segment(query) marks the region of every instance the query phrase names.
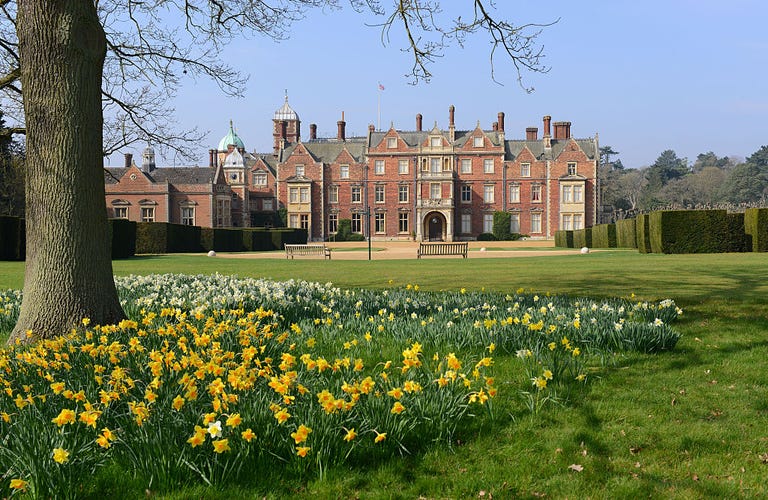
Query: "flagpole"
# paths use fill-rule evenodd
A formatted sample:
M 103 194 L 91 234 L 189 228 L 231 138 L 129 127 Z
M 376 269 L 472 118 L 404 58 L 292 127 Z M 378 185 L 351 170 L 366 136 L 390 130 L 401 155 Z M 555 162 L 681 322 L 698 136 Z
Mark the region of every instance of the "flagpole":
M 380 125 L 381 113 L 381 84 L 379 83 L 377 87 L 377 130 L 380 131 L 381 129 Z

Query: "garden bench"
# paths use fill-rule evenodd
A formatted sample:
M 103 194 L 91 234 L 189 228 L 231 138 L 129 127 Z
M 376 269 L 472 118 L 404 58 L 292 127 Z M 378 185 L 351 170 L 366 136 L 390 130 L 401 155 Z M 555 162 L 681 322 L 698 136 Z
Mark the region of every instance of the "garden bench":
M 331 249 L 324 245 L 314 244 L 285 244 L 284 246 L 286 254 L 286 258 L 290 258 L 293 259 L 295 255 L 302 256 L 311 256 L 315 255 L 319 256 L 323 256 L 327 259 L 331 259 Z
M 417 258 L 421 258 L 421 256 L 432 256 L 455 255 L 460 255 L 464 258 L 467 258 L 468 246 L 468 242 L 433 242 L 427 243 L 421 242 L 417 254 Z

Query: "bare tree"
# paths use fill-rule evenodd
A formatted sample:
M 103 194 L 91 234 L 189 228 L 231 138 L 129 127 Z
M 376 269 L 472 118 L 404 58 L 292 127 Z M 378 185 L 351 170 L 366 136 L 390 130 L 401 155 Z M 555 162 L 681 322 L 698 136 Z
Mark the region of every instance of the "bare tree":
M 26 131 L 27 168 L 26 173 L 27 253 L 24 298 L 20 315 L 11 341 L 62 334 L 84 317 L 103 324 L 123 318 L 112 278 L 101 157 L 142 140 L 184 155 L 187 142 L 196 142 L 200 136 L 195 130 L 173 133 L 172 110 L 166 105 L 183 78 L 210 78 L 227 94 L 239 96 L 246 78 L 218 59 L 220 48 L 235 37 L 257 35 L 273 39 L 288 38 L 292 22 L 305 16 L 311 8 L 341 9 L 339 0 L 0 0 L 0 88 L 5 102 L 17 105 L 19 126 L 14 132 Z M 449 47 L 463 44 L 467 36 L 484 32 L 491 40 L 490 67 L 499 48 L 517 69 L 520 80 L 524 71 L 546 72 L 536 40 L 543 25 L 517 25 L 497 18 L 493 0 L 465 0 L 470 15 L 445 18 L 438 0 L 399 0 L 387 8 L 378 0 L 348 0 L 352 8 L 378 17 L 383 39 L 389 43 L 391 30 L 399 25 L 404 35 L 402 49 L 411 52 L 414 62 L 409 74 L 415 82 L 430 79 L 429 65 Z

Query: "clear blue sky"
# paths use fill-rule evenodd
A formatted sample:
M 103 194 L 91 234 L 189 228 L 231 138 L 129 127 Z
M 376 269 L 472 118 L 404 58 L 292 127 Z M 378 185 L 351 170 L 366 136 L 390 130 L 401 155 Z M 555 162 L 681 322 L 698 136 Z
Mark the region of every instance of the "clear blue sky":
M 546 74 L 523 74 L 526 85 L 535 87 L 535 92 L 527 95 L 517 84 L 513 66 L 499 54 L 495 62 L 497 84 L 491 80 L 488 44 L 478 36 L 462 48 L 454 47 L 432 65 L 433 81 L 413 86 L 404 75 L 411 69 L 411 57 L 399 50 L 402 44 L 395 30 L 389 47 L 382 46 L 379 28 L 364 26 L 377 20 L 371 16 L 362 16 L 347 8 L 340 12 L 310 11 L 306 19 L 293 25 L 291 39 L 278 43 L 257 37 L 235 41 L 221 55 L 250 77 L 244 99 L 225 98 L 209 81 L 186 81 L 175 103 L 179 125 L 209 131 L 206 143 L 200 145 L 196 163 L 207 164 L 207 152 L 225 135 L 231 118 L 248 151 L 269 152 L 272 146 L 272 113 L 282 105 L 286 88 L 290 104 L 302 120 L 302 138 L 307 139 L 310 123 L 317 123 L 319 136 L 336 136 L 336 123 L 344 111 L 348 135 L 365 135 L 369 124 L 377 124 L 378 81 L 386 87 L 381 96 L 381 127 L 414 130 L 416 113 L 424 116 L 424 127 L 448 127 L 448 106 L 455 105 L 457 129 L 472 129 L 478 121 L 488 129 L 500 110 L 505 112 L 507 138 L 524 138 L 526 126 L 537 126 L 541 135 L 543 115 L 551 115 L 554 121 L 570 121 L 573 136 L 588 137 L 598 132 L 601 146 L 612 145 L 627 168 L 650 165 L 667 148 L 692 161 L 699 152 L 713 151 L 720 156 L 747 156 L 768 143 L 768 3 L 764 0 L 585 0 L 496 0 L 498 15 L 519 23 L 561 20 L 540 35 L 550 72 Z M 442 0 L 446 10 L 469 0 Z

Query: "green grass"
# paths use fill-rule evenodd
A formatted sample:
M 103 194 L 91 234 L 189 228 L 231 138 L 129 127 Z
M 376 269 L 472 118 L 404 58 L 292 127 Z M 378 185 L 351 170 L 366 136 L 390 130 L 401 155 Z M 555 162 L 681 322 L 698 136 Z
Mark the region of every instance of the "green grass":
M 644 299 L 673 298 L 686 313 L 676 327 L 683 335 L 674 352 L 657 355 L 628 354 L 611 360 L 599 379 L 592 381 L 588 395 L 563 407 L 549 407 L 536 416 L 512 411 L 513 405 L 498 397 L 495 421 L 470 427 L 451 450 L 439 449 L 373 466 L 330 470 L 325 480 L 299 484 L 279 474 L 255 490 L 187 490 L 167 498 L 297 497 L 312 498 L 478 498 L 484 491 L 484 497 L 615 498 L 660 497 L 670 498 L 761 497 L 768 495 L 768 329 L 768 254 L 661 255 L 614 251 L 575 255 L 501 259 L 432 259 L 356 261 L 212 259 L 194 256 L 166 256 L 137 258 L 113 263 L 116 274 L 181 273 L 221 273 L 278 279 L 297 278 L 333 283 L 342 287 L 384 287 L 414 282 L 429 290 L 466 288 L 506 291 L 522 288 L 545 292 L 595 296 L 628 296 L 631 292 Z M 22 284 L 23 264 L 2 262 L 0 266 L 0 288 L 19 288 Z M 498 380 L 502 380 L 510 360 L 497 359 Z

